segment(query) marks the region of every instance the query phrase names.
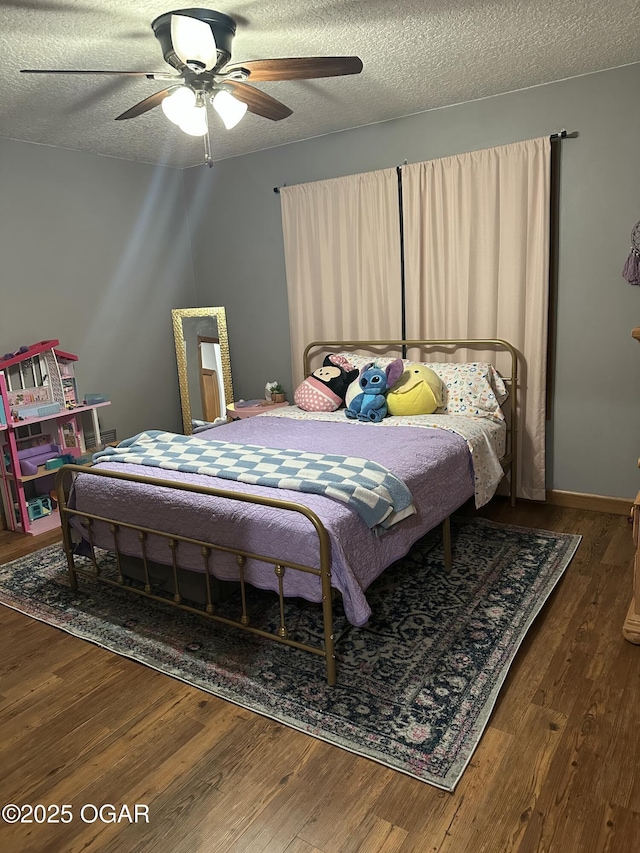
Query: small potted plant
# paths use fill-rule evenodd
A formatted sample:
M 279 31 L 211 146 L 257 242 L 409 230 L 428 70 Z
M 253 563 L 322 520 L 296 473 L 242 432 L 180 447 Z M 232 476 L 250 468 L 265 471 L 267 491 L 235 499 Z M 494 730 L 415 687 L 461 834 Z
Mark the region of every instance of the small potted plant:
M 281 403 L 285 401 L 285 393 L 284 389 L 280 383 L 277 382 L 272 385 L 271 390 L 271 398 L 272 402 L 277 403 Z

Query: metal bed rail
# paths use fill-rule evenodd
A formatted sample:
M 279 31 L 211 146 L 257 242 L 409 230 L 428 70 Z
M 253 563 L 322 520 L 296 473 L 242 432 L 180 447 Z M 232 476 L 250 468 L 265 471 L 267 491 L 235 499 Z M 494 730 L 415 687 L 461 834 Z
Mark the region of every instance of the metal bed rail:
M 78 574 L 121 588 L 269 639 L 324 657 L 328 684 L 335 685 L 336 679 L 329 537 L 325 527 L 315 513 L 303 505 L 292 502 L 173 481 L 70 464 L 61 467 L 56 476 L 56 490 L 71 589 L 78 589 Z M 319 547 L 319 568 L 312 567 L 251 552 L 243 549 L 220 545 L 80 510 L 68 504 L 74 481 L 78 475 L 121 480 L 261 505 L 301 514 L 311 522 L 318 537 Z M 285 620 L 284 576 L 289 569 L 319 576 L 321 584 L 324 638 L 323 648 L 291 640 Z M 247 605 L 244 570 L 247 559 L 254 559 L 272 565 L 277 579 L 280 617 L 278 631 L 274 633 L 251 625 Z M 241 614 L 238 620 L 217 614 L 211 592 L 211 580 L 214 575 L 211 569 L 212 556 L 217 552 L 235 555 L 238 567 L 241 598 Z M 203 560 L 202 568 L 206 589 L 206 604 L 204 610 L 186 603 L 180 588 L 179 547 L 181 543 L 198 546 Z M 151 535 L 167 540 L 173 574 L 174 600 L 154 593 L 150 578 L 147 544 Z M 139 542 L 144 574 L 144 584 L 142 589 L 127 582 L 122 570 L 119 534 L 124 530 L 135 531 Z M 116 555 L 116 580 L 103 576 L 96 557 L 96 547 L 94 525 L 101 522 L 106 524 L 113 539 L 113 546 L 108 549 Z M 78 565 L 73 548 L 71 522 L 73 517 L 83 519 L 90 548 L 90 567 Z

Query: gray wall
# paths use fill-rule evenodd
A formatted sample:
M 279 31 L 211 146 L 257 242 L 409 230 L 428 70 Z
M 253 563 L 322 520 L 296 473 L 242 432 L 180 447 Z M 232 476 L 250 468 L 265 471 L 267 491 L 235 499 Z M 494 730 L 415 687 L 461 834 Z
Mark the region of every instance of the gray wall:
M 171 308 L 196 305 L 189 236 L 186 228 L 183 179 L 180 171 L 66 150 L 0 139 L 0 261 L 2 271 L 0 309 L 0 354 L 43 339 L 59 338 L 61 348 L 79 355 L 77 371 L 80 393 L 105 393 L 113 404 L 99 411 L 102 429 L 116 428 L 120 439 L 146 428 L 159 428 L 182 431 L 171 317 Z
M 640 217 L 640 168 L 637 161 L 640 132 L 640 64 L 302 142 L 180 172 L 159 167 L 0 139 L 0 352 L 45 338 L 58 337 L 63 348 L 80 354 L 78 373 L 81 392 L 106 392 L 114 403 L 101 414 L 103 428 L 117 428 L 120 438 L 146 428 L 182 429 L 170 317 L 171 307 L 226 306 L 236 398 L 262 396 L 266 380 L 279 379 L 292 393 L 285 272 L 279 199 L 272 187 L 395 166 L 548 134 L 564 127 L 580 136 L 562 143 L 558 314 L 553 419 L 549 426 L 549 488 L 631 498 L 639 489 L 640 411 L 637 401 L 640 347 L 630 336 L 631 328 L 640 324 L 640 290 L 625 283 L 619 275 L 628 252 L 631 228 Z
M 620 274 L 628 252 L 631 228 L 640 217 L 640 64 L 629 66 L 272 149 L 216 163 L 211 170 L 200 167 L 184 172 L 199 305 L 226 306 L 236 398 L 262 396 L 265 381 L 278 378 L 292 395 L 286 285 L 279 199 L 272 187 L 391 167 L 405 161 L 416 162 L 567 130 L 580 136 L 561 143 L 559 288 L 553 418 L 548 430 L 548 488 L 630 498 L 640 489 L 637 461 L 640 453 L 640 409 L 637 398 L 640 346 L 629 334 L 640 322 L 640 290 L 625 283 Z

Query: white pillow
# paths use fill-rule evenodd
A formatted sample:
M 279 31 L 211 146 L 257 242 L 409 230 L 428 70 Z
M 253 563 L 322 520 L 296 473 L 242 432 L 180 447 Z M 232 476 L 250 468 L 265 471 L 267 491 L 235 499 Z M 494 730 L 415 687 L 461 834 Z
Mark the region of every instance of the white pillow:
M 443 381 L 444 389 L 444 405 L 438 412 L 449 414 L 458 414 L 505 419 L 501 405 L 509 396 L 502 378 L 491 364 L 482 362 L 462 363 L 426 363 Z

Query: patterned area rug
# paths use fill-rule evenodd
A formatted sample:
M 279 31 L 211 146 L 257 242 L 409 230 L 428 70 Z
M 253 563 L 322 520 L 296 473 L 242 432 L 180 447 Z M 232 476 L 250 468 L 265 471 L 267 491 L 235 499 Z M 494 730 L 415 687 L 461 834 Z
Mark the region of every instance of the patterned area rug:
M 338 685 L 327 687 L 322 658 L 222 626 L 110 586 L 80 578 L 78 593 L 69 589 L 62 547 L 51 546 L 0 568 L 0 601 L 16 610 L 156 669 L 234 703 L 448 791 L 453 790 L 475 750 L 512 661 L 529 627 L 568 565 L 581 537 L 502 525 L 479 519 L 453 522 L 454 570 L 445 572 L 439 531 L 428 535 L 374 583 L 368 594 L 375 615 L 365 628 L 351 628 L 338 606 L 336 617 Z M 287 605 L 287 623 L 295 639 L 317 641 L 323 634 L 320 608 L 302 601 Z M 252 620 L 272 629 L 278 624 L 278 602 L 272 594 L 257 592 L 251 602 Z M 107 572 L 112 559 L 103 552 L 100 557 Z M 232 610 L 236 603 L 229 599 L 224 606 Z

